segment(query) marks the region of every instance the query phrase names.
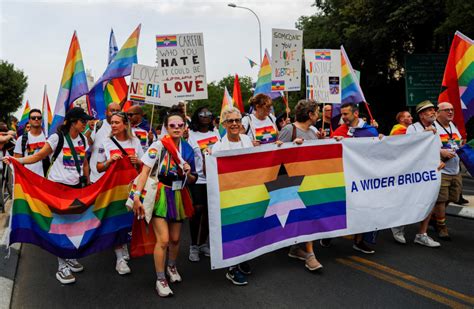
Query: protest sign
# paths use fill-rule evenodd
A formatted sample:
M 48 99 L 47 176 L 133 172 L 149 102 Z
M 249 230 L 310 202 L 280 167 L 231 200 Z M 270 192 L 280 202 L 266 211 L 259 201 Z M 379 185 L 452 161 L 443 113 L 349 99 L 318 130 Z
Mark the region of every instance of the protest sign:
M 137 64 L 133 64 L 132 70 L 130 78 L 130 84 L 128 94 L 128 100 L 137 103 L 143 103 L 161 105 L 160 100 L 160 96 L 162 89 L 160 86 L 161 82 L 161 78 L 158 73 L 158 68 Z
M 341 103 L 341 54 L 340 50 L 319 49 L 305 49 L 306 83 L 306 94 L 307 99 L 311 99 L 323 103 Z
M 272 62 L 271 66 L 272 70 L 272 91 L 299 91 L 301 87 L 301 81 L 302 51 L 303 31 L 298 30 L 276 29 L 272 29 Z
M 158 71 L 161 78 L 161 84 L 160 103 L 174 104 L 182 100 L 208 99 L 205 65 L 203 33 L 188 33 L 186 34 L 158 35 L 156 37 L 157 63 Z
M 302 145 L 286 143 L 279 147 L 275 145 L 265 145 L 258 147 L 218 152 L 206 157 L 207 188 L 208 192 L 211 262 L 212 269 L 231 266 L 269 252 L 301 242 L 368 232 L 423 221 L 431 211 L 439 192 L 441 176 L 437 168 L 439 164 L 439 141 L 436 135 L 425 133 L 385 137 L 345 139 L 341 142 L 330 140 L 305 141 Z

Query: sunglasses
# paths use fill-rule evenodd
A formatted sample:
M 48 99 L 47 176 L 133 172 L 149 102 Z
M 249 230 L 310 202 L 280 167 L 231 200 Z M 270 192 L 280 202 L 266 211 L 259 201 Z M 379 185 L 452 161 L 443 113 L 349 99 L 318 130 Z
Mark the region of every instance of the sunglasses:
M 130 118 L 134 116 L 134 115 L 138 115 L 140 113 L 127 113 L 127 116 Z
M 241 118 L 236 118 L 234 119 L 226 119 L 225 122 L 228 123 L 232 124 L 233 123 L 240 124 L 241 122 Z
M 112 116 L 117 116 L 121 117 L 124 121 L 124 123 L 128 123 L 128 118 L 126 113 L 121 111 L 116 111 L 118 112 L 114 112 L 113 111 Z
M 202 112 L 198 113 L 198 116 L 201 117 L 206 118 L 210 118 L 212 115 L 212 113 L 208 111 L 209 112 Z
M 42 120 L 42 116 L 33 116 L 29 118 L 32 120 Z
M 173 129 L 182 128 L 184 127 L 184 122 L 172 122 L 174 123 L 169 123 L 168 126 Z

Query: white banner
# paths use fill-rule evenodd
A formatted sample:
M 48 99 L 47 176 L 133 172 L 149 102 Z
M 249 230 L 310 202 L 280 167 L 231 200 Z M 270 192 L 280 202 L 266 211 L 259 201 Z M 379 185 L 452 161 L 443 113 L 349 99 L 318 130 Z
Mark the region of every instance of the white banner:
M 301 87 L 301 79 L 302 53 L 303 31 L 298 30 L 276 29 L 272 29 L 272 61 L 271 65 L 272 71 L 272 91 L 299 91 Z
M 165 103 L 175 104 L 179 101 L 186 100 L 208 99 L 203 35 L 202 33 L 189 33 L 185 34 L 156 35 L 157 63 L 159 73 L 162 77 L 162 86 L 160 102 Z
M 422 221 L 430 212 L 436 200 L 440 185 L 440 174 L 437 170 L 439 163 L 439 143 L 436 135 L 429 133 L 420 133 L 393 137 L 345 139 L 341 142 L 330 140 L 309 141 L 300 146 L 288 142 L 280 147 L 272 145 L 222 152 L 206 157 L 207 185 L 208 194 L 211 258 L 211 268 L 223 268 L 296 243 L 313 240 L 368 232 Z
M 304 52 L 305 56 L 306 78 L 306 98 L 322 103 L 341 103 L 342 80 L 341 79 L 341 54 L 340 50 L 320 49 L 305 49 Z
M 143 103 L 161 105 L 160 100 L 160 95 L 162 90 L 160 87 L 161 82 L 161 78 L 158 73 L 158 69 L 156 67 L 152 67 L 138 64 L 133 64 L 130 79 L 130 85 L 128 91 L 128 100 L 132 101 L 136 103 Z M 169 105 L 163 105 L 166 106 L 171 106 Z

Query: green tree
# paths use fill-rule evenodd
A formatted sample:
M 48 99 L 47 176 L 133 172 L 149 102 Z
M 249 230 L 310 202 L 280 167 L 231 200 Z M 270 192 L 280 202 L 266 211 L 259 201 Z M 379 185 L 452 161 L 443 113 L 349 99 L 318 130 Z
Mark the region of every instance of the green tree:
M 20 70 L 15 69 L 14 65 L 6 61 L 0 60 L 0 109 L 1 111 L 0 116 L 1 120 L 5 122 L 8 121 L 9 115 L 15 112 L 21 107 L 24 93 L 28 85 L 27 76 Z

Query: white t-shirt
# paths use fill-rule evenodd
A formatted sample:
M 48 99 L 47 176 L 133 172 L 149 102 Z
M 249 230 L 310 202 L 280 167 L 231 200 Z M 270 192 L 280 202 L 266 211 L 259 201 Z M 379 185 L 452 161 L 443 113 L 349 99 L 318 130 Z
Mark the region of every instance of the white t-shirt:
M 213 146 L 212 151 L 214 153 L 221 151 L 238 149 L 247 148 L 253 147 L 253 144 L 251 140 L 247 135 L 241 134 L 240 135 L 240 141 L 238 142 L 230 142 L 227 137 L 227 135 L 224 136 L 221 141 L 219 141 Z
M 48 177 L 49 180 L 69 185 L 75 185 L 79 184 L 79 174 L 78 174 L 73 156 L 66 139 L 64 138 L 63 148 L 50 169 Z M 72 143 L 74 147 L 78 157 L 81 170 L 81 175 L 83 175 L 83 165 L 88 147 L 86 138 L 84 137 L 86 144 L 85 146 L 79 134 L 75 139 L 72 139 Z M 49 137 L 47 142 L 53 150 L 52 154 L 53 154 L 58 144 L 59 138 L 58 134 L 56 133 Z
M 138 127 L 132 127 L 132 133 L 139 139 L 143 152 L 146 152 L 149 146 L 148 145 L 148 131 Z M 157 140 L 156 134 L 155 136 L 154 134 L 153 142 Z
M 260 120 L 252 114 L 242 118 L 242 125 L 246 133 L 248 129 L 247 134 L 251 140 L 258 140 L 262 144 L 272 143 L 276 142 L 278 134 L 278 130 L 275 124 L 276 119 L 273 115 L 269 115 L 265 120 Z M 250 124 L 250 130 L 248 128 Z
M 109 138 L 105 139 L 103 143 L 99 148 L 99 152 L 97 162 L 104 162 L 112 157 L 113 154 L 118 154 L 122 155 L 121 151 L 113 141 Z M 144 153 L 139 141 L 137 137 L 132 137 L 134 138 L 124 141 L 119 141 L 117 138 L 116 140 L 125 151 L 128 155 L 137 155 L 138 159 L 142 157 Z
M 38 152 L 42 149 L 46 142 L 46 138 L 42 131 L 40 135 L 36 136 L 32 135 L 29 131 L 26 147 L 25 153 L 22 153 L 22 135 L 17 139 L 16 144 L 14 149 L 14 153 L 20 155 L 24 157 L 30 156 Z M 44 177 L 44 173 L 42 160 L 41 160 L 33 164 L 28 164 L 24 166 L 33 172 L 38 175 Z
M 199 184 L 206 183 L 206 176 L 204 175 L 203 168 L 204 156 L 203 152 L 207 149 L 212 150 L 214 144 L 219 141 L 219 136 L 213 131 L 209 131 L 205 133 L 190 130 L 189 135 L 188 142 L 193 149 L 196 169 L 196 171 L 198 174 L 198 179 L 196 183 Z
M 455 151 L 461 147 L 461 142 L 462 138 L 460 133 L 455 125 L 451 121 L 449 124 L 449 128 L 445 128 L 439 123 L 435 120 L 435 126 L 442 145 L 441 148 L 444 149 L 451 149 L 456 156 L 445 162 L 445 168 L 441 170 L 441 173 L 451 175 L 457 175 L 460 170 L 460 159 Z
M 91 148 L 90 169 L 90 181 L 93 183 L 97 182 L 104 173 L 99 173 L 96 168 L 98 160 L 100 146 L 104 143 L 105 139 L 109 138 L 111 131 L 111 126 L 105 118 L 102 122 L 102 125 L 98 131 L 96 126 L 91 134 L 91 138 L 94 143 Z

